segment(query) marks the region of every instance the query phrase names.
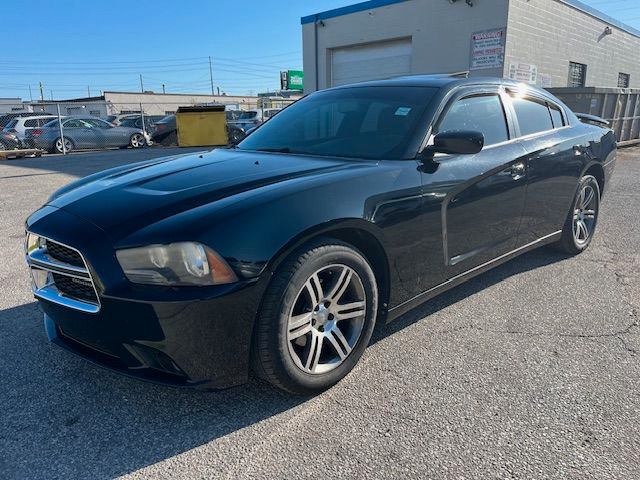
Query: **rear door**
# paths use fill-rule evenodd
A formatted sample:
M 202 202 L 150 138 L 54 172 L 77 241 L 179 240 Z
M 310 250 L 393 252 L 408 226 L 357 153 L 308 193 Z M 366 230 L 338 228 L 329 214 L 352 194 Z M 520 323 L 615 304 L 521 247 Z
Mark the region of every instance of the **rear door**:
M 70 119 L 63 122 L 63 132 L 65 136 L 71 140 L 76 148 L 87 148 L 95 146 L 95 136 L 92 131 L 93 127 L 80 119 Z
M 528 166 L 527 197 L 523 215 L 523 223 L 520 235 L 520 243 L 526 244 L 561 230 L 571 203 L 584 160 L 582 151 L 576 144 L 575 136 L 561 107 L 549 100 L 532 92 L 526 95 L 510 92 L 510 96 L 519 141 L 526 153 Z
M 445 276 L 449 278 L 511 251 L 516 248 L 526 191 L 526 166 L 522 146 L 514 140 L 515 134 L 510 118 L 510 111 L 505 108 L 505 94 L 499 88 L 468 88 L 455 95 L 448 103 L 435 125 L 434 134 L 446 131 L 481 131 L 485 137 L 485 145 L 482 151 L 474 155 L 447 155 L 439 154 L 434 158 L 439 163 L 437 177 L 451 185 L 442 204 L 442 224 Z

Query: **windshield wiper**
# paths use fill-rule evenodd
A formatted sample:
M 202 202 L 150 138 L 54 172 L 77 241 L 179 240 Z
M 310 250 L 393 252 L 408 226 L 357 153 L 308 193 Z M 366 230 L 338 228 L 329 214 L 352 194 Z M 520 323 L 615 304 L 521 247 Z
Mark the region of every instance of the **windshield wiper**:
M 290 148 L 286 147 L 278 148 L 273 148 L 268 147 L 264 148 L 259 148 L 255 150 L 258 151 L 263 152 L 284 153 L 291 153 L 291 152 Z

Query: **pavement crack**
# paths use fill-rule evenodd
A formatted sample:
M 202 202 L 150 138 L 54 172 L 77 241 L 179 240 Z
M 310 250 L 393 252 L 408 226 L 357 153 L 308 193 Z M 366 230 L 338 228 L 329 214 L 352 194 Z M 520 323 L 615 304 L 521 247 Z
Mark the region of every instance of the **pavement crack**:
M 630 314 L 634 321 L 623 329 L 614 332 L 587 334 L 589 333 L 560 333 L 538 332 L 531 332 L 519 330 L 505 330 L 489 329 L 473 325 L 466 326 L 467 329 L 496 334 L 519 335 L 534 337 L 546 337 L 567 338 L 586 339 L 609 338 L 614 338 L 621 342 L 625 350 L 634 356 L 639 352 L 630 346 L 624 338 L 624 336 L 630 334 L 633 329 L 639 326 L 638 312 L 634 309 Z M 462 328 L 460 330 L 466 329 Z

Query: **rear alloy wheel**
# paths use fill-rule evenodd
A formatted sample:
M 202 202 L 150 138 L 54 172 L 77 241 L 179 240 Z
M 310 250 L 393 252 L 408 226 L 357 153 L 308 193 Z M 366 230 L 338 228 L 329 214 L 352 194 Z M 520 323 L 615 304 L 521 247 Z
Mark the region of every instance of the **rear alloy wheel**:
M 129 143 L 132 148 L 141 148 L 145 146 L 146 145 L 146 141 L 143 135 L 139 133 L 136 133 L 131 136 L 130 141 Z
M 74 148 L 74 145 L 71 139 L 64 137 L 64 141 L 60 138 L 56 139 L 54 143 L 54 151 L 57 153 L 67 153 L 71 152 Z M 63 142 L 64 144 L 64 150 L 63 147 Z
M 378 302 L 376 281 L 372 269 L 364 257 L 352 247 L 335 240 L 310 246 L 292 257 L 278 270 L 265 295 L 254 337 L 253 359 L 254 369 L 258 375 L 279 387 L 292 393 L 305 394 L 315 393 L 334 385 L 354 367 L 368 344 L 375 324 Z
M 570 254 L 577 254 L 585 250 L 591 242 L 596 228 L 598 218 L 600 203 L 600 189 L 597 180 L 592 175 L 586 175 L 581 180 L 572 204 L 572 208 L 568 215 L 564 225 L 560 241 L 555 245 L 557 249 Z

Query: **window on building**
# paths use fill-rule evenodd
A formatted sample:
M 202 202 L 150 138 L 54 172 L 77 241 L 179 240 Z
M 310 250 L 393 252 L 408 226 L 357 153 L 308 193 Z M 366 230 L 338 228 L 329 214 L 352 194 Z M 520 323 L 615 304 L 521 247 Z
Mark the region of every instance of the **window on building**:
M 512 101 L 520 129 L 520 135 L 525 136 L 554 129 L 554 126 L 549 109 L 546 103 L 530 98 L 512 97 Z
M 438 126 L 438 132 L 451 131 L 461 131 L 466 130 L 483 132 L 485 139 L 485 145 L 491 145 L 506 141 L 509 139 L 504 110 L 499 95 L 482 95 L 464 98 L 454 103 Z
M 586 75 L 587 65 L 573 62 L 569 62 L 569 68 L 568 87 L 584 87 L 586 83 Z
M 560 128 L 564 126 L 564 122 L 562 114 L 559 108 L 554 105 L 550 104 L 549 103 L 549 108 L 551 115 L 553 123 L 553 127 L 556 128 Z
M 623 88 L 629 88 L 630 82 L 630 74 L 620 72 L 618 75 L 618 82 L 617 86 Z

